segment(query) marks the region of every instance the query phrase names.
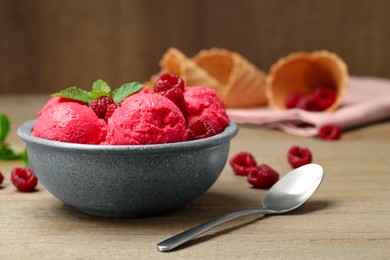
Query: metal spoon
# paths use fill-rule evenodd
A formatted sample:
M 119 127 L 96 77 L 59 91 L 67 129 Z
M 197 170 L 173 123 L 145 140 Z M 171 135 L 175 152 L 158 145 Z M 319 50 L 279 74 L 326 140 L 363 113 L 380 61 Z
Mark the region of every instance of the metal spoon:
M 323 178 L 324 172 L 322 166 L 315 164 L 307 164 L 291 171 L 287 174 L 271 187 L 265 195 L 262 201 L 263 208 L 243 210 L 225 215 L 190 229 L 163 241 L 157 244 L 157 251 L 169 251 L 181 245 L 207 231 L 219 225 L 240 217 L 258 214 L 279 214 L 288 212 L 295 209 L 300 206 L 312 196 L 321 183 Z

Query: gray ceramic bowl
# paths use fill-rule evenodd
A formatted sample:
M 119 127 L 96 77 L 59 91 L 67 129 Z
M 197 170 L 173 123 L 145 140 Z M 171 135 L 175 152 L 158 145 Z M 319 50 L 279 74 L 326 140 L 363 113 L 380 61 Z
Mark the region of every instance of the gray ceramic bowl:
M 83 212 L 94 215 L 116 217 L 147 216 L 165 213 L 177 209 L 198 197 L 210 188 L 220 175 L 227 161 L 230 144 L 230 140 L 238 133 L 238 126 L 232 122 L 222 133 L 205 139 L 177 143 L 150 145 L 122 145 L 118 146 L 77 144 L 54 141 L 32 136 L 31 131 L 35 121 L 31 120 L 21 125 L 17 131 L 20 138 L 26 143 L 30 164 L 38 178 L 45 188 L 61 201 Z

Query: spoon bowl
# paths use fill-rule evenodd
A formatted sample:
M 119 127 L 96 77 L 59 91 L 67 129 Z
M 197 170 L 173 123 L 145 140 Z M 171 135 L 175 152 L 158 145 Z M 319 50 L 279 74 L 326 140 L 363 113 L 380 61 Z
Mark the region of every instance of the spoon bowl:
M 320 185 L 323 179 L 324 173 L 322 166 L 315 164 L 307 164 L 291 171 L 283 177 L 268 190 L 262 201 L 263 208 L 249 209 L 231 213 L 220 217 L 190 229 L 163 241 L 157 244 L 157 251 L 169 251 L 181 245 L 207 231 L 217 226 L 240 217 L 259 214 L 282 214 L 293 210 L 299 207 L 311 197 Z
M 308 164 L 291 171 L 271 187 L 265 195 L 262 201 L 263 208 L 266 209 L 277 211 L 277 213 L 284 213 L 295 209 L 300 206 L 309 199 L 322 182 L 323 176 L 323 167 L 317 164 Z

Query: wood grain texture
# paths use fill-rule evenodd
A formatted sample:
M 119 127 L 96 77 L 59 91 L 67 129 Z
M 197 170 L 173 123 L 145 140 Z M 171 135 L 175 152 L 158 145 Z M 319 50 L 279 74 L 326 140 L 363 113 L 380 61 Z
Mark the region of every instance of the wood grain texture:
M 0 0 L 0 93 L 27 93 L 54 92 L 72 85 L 89 88 L 93 81 L 100 77 L 116 87 L 127 81 L 146 81 L 153 74 L 159 71 L 158 63 L 165 51 L 170 47 L 176 47 L 191 57 L 203 48 L 220 47 L 239 52 L 263 70 L 267 72 L 272 64 L 282 57 L 292 52 L 325 49 L 338 53 L 348 64 L 352 75 L 367 75 L 390 78 L 390 21 L 387 13 L 390 8 L 390 2 L 385 0 L 360 1 L 352 0 L 300 0 L 294 1 L 274 0 L 236 0 L 232 1 L 216 0 L 211 1 L 201 0 L 190 1 L 172 0 L 163 1 L 141 0 L 86 0 L 82 1 L 70 0 L 42 0 L 38 1 L 18 0 Z
M 255 216 L 239 219 L 208 232 L 176 251 L 165 253 L 157 252 L 155 245 L 164 239 L 215 217 L 237 210 L 258 207 L 265 190 L 251 189 L 244 177 L 234 175 L 228 164 L 217 182 L 201 197 L 179 210 L 165 215 L 146 218 L 120 219 L 98 218 L 81 213 L 61 203 L 39 184 L 37 191 L 30 193 L 18 193 L 10 182 L 9 173 L 15 165 L 23 165 L 20 161 L 0 161 L 0 170 L 6 177 L 0 188 L 0 259 L 211 259 L 389 259 L 390 255 L 390 171 L 390 122 L 387 121 L 343 133 L 341 141 L 325 142 L 315 138 L 304 138 L 288 135 L 280 131 L 267 130 L 241 125 L 239 133 L 232 141 L 230 156 L 240 151 L 251 151 L 259 163 L 268 163 L 283 175 L 291 169 L 287 162 L 286 153 L 291 145 L 309 146 L 313 154 L 315 162 L 323 165 L 325 170 L 324 182 L 313 197 L 299 209 L 288 214 L 268 217 Z M 47 95 L 1 95 L 0 100 L 0 109 L 9 115 L 13 124 L 9 142 L 22 149 L 23 145 L 14 132 L 19 124 L 34 117 L 37 110 L 41 108 L 47 99 Z

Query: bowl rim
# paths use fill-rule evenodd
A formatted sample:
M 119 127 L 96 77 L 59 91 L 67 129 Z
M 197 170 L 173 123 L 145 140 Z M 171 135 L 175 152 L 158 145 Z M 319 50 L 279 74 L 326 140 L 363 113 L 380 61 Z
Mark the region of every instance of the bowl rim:
M 235 122 L 231 121 L 227 127 L 225 127 L 224 131 L 216 135 L 203 139 L 180 142 L 160 144 L 136 145 L 116 145 L 94 144 L 87 144 L 71 143 L 52 140 L 34 136 L 31 133 L 33 127 L 35 123 L 36 119 L 32 119 L 23 123 L 17 130 L 17 135 L 26 143 L 34 144 L 54 148 L 70 150 L 68 149 L 87 152 L 108 152 L 131 151 L 144 153 L 166 151 L 166 152 L 173 151 L 179 151 L 194 150 L 203 148 L 212 147 L 230 140 L 238 133 L 238 126 Z

